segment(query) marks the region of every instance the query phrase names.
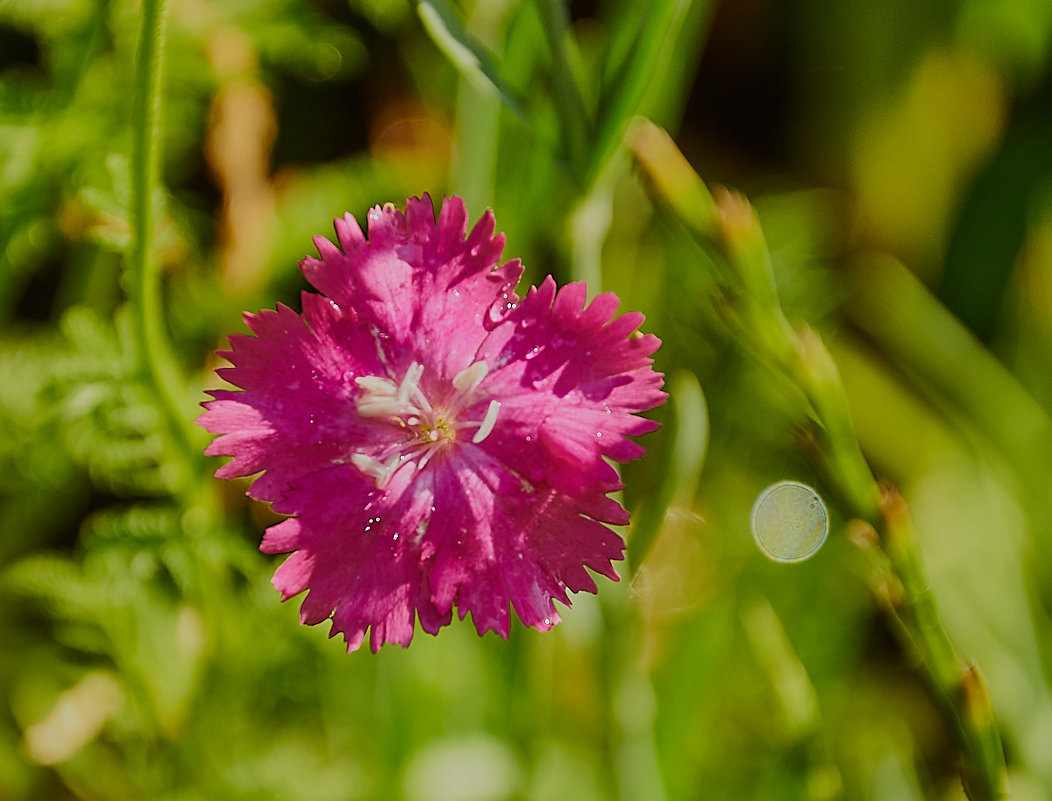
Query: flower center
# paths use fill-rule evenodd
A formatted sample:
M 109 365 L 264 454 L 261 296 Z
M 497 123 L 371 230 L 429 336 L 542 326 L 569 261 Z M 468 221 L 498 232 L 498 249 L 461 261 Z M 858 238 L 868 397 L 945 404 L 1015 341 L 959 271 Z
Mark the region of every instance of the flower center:
M 397 470 L 407 461 L 415 463 L 417 471 L 423 469 L 432 456 L 455 442 L 460 431 L 475 429 L 471 439 L 474 444 L 482 443 L 494 429 L 501 403 L 492 399 L 481 421 L 459 421 L 459 413 L 472 405 L 477 388 L 490 371 L 485 361 L 477 361 L 455 375 L 451 381 L 454 391 L 445 404 L 438 409 L 430 403 L 419 385 L 424 367 L 415 361 L 410 365 L 399 384 L 387 377 L 363 376 L 354 379 L 362 391 L 354 404 L 361 417 L 385 421 L 405 432 L 406 437 L 373 453 L 358 451 L 351 454 L 350 460 L 359 470 L 374 479 L 378 488 L 384 488 Z

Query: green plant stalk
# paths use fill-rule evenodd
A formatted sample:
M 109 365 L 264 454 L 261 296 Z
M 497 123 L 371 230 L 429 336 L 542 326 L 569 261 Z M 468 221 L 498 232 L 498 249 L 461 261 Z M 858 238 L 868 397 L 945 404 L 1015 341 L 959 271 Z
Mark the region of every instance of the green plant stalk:
M 822 428 L 821 433 L 826 447 L 823 452 L 827 461 L 827 472 L 853 515 L 871 523 L 879 519 L 881 492 L 863 455 L 856 434 L 842 381 L 834 360 L 818 334 L 808 327 L 801 327 L 795 334 L 795 360 L 788 365 L 789 376 L 802 390 L 813 409 L 813 415 Z
M 1003 467 L 1018 487 L 1033 522 L 1034 539 L 1039 548 L 1037 564 L 1052 565 L 1052 474 L 1049 457 L 1052 452 L 1052 419 L 1023 388 L 1016 377 L 994 357 L 947 311 L 901 263 L 889 256 L 870 255 L 856 260 L 845 274 L 851 294 L 845 309 L 850 319 L 871 337 L 896 367 L 924 397 L 950 417 L 963 416 L 978 435 L 979 444 L 990 449 L 1003 460 Z
M 579 59 L 571 47 L 572 39 L 567 10 L 563 0 L 536 0 L 536 4 L 552 57 L 552 82 L 562 130 L 564 152 L 578 180 L 583 182 L 586 160 L 592 135 L 592 118 L 587 109 L 577 79 L 576 65 Z
M 890 600 L 891 610 L 898 620 L 904 645 L 916 654 L 922 674 L 933 691 L 956 734 L 963 755 L 962 780 L 971 801 L 992 801 L 1008 797 L 1004 756 L 987 689 L 976 669 L 964 666 L 940 618 L 905 499 L 892 486 L 878 486 L 857 442 L 845 392 L 836 365 L 816 332 L 804 327 L 797 334 L 798 359 L 792 376 L 801 387 L 822 427 L 826 448 L 820 449 L 826 472 L 853 514 L 875 528 L 898 590 Z
M 920 554 L 907 505 L 897 491 L 878 486 L 860 449 L 838 369 L 818 335 L 809 329 L 788 330 L 769 267 L 769 256 L 758 221 L 741 197 L 728 192 L 714 198 L 665 133 L 646 121 L 638 123 L 630 145 L 637 161 L 645 171 L 658 198 L 667 205 L 721 267 L 733 273 L 720 279 L 737 294 L 726 298 L 727 313 L 740 319 L 734 329 L 765 362 L 784 373 L 802 392 L 821 431 L 820 455 L 829 479 L 852 514 L 864 521 L 878 534 L 873 545 L 881 550 L 879 561 L 890 574 L 881 579 L 887 589 L 883 595 L 898 623 L 905 646 L 912 649 L 956 734 L 963 758 L 962 779 L 971 801 L 992 801 L 1008 797 L 1004 756 L 986 686 L 976 669 L 964 667 L 940 618 Z
M 481 93 L 491 92 L 534 132 L 534 127 L 524 109 L 521 100 L 512 88 L 504 81 L 499 68 L 485 48 L 466 30 L 455 5 L 447 0 L 414 0 L 417 12 L 427 34 L 456 70 Z
M 495 182 L 498 138 L 500 127 L 500 105 L 487 96 L 466 79 L 461 79 L 457 94 L 455 118 L 455 141 L 457 145 L 451 170 L 451 186 L 465 199 L 468 208 L 484 208 L 492 204 Z
M 709 422 L 708 409 L 704 394 L 696 376 L 688 370 L 678 370 L 667 379 L 672 412 L 671 431 L 671 452 L 664 462 L 664 473 L 654 497 L 635 516 L 630 532 L 628 555 L 630 572 L 634 577 L 644 562 L 665 521 L 667 511 L 674 506 L 689 508 L 696 490 L 707 453 L 709 438 Z
M 131 214 L 132 236 L 125 277 L 140 371 L 152 390 L 171 437 L 183 457 L 184 474 L 179 477 L 179 484 L 184 486 L 193 474 L 189 466 L 196 451 L 196 434 L 183 410 L 176 388 L 181 382 L 168 341 L 163 322 L 159 270 L 152 251 L 154 213 L 153 202 L 160 160 L 159 137 L 165 32 L 165 0 L 143 0 L 132 109 Z
M 893 573 L 900 583 L 902 596 L 890 599 L 892 610 L 918 656 L 927 680 L 956 728 L 965 756 L 962 772 L 966 792 L 973 801 L 1008 798 L 1003 750 L 986 685 L 975 666 L 963 666 L 956 650 L 940 619 L 917 542 L 916 534 L 906 501 L 894 487 L 884 486 L 881 507 L 882 525 L 878 530 Z
M 663 84 L 658 78 L 659 73 L 663 72 L 672 50 L 671 43 L 681 32 L 691 5 L 690 0 L 662 0 L 649 4 L 643 25 L 639 28 L 636 38 L 614 77 L 603 90 L 598 105 L 595 135 L 586 172 L 586 183 L 590 184 L 602 171 L 614 152 L 620 146 L 633 115 L 637 113 L 651 86 Z

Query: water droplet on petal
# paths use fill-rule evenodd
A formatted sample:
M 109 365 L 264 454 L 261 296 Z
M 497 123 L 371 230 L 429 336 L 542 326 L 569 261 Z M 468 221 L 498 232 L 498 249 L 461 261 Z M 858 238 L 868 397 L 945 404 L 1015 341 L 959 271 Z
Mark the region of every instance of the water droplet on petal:
M 531 360 L 535 358 L 539 355 L 541 348 L 540 350 L 540 346 L 534 347 L 523 356 L 527 360 Z
M 489 329 L 502 323 L 517 306 L 517 301 L 514 296 L 504 290 L 489 307 L 486 313 L 484 321 L 484 325 Z
M 829 528 L 828 512 L 820 497 L 811 487 L 795 481 L 782 481 L 768 487 L 759 495 L 752 509 L 751 524 L 754 539 L 763 552 L 774 561 L 787 563 L 803 561 L 816 553 L 826 540 Z

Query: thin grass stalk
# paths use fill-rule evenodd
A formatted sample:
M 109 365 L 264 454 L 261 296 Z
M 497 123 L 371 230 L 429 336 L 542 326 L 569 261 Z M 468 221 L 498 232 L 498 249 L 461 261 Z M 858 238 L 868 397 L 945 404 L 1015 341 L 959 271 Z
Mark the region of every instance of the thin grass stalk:
M 166 37 L 165 0 L 143 0 L 132 109 L 131 200 L 131 240 L 124 279 L 130 305 L 139 371 L 154 397 L 168 433 L 183 458 L 184 466 L 189 465 L 196 450 L 197 437 L 184 410 L 179 390 L 183 383 L 168 341 L 163 315 L 159 267 L 153 251 L 155 199 L 161 153 L 160 140 L 164 50 Z M 184 484 L 190 477 L 188 470 L 178 478 Z
M 895 489 L 877 483 L 859 446 L 838 369 L 818 334 L 806 327 L 793 331 L 785 320 L 770 269 L 770 258 L 759 221 L 743 197 L 729 192 L 712 195 L 665 133 L 648 122 L 641 120 L 632 139 L 633 155 L 650 179 L 656 195 L 679 219 L 727 273 L 719 277 L 722 284 L 735 290 L 724 302 L 741 323 L 733 328 L 766 364 L 784 373 L 801 391 L 818 428 L 819 454 L 828 479 L 837 492 L 846 512 L 868 524 L 877 535 L 874 545 L 883 552 L 879 560 L 889 572 L 880 586 L 895 586 L 895 592 L 882 594 L 897 622 L 903 645 L 915 653 L 920 668 L 956 736 L 962 759 L 961 778 L 971 801 L 995 801 L 1009 797 L 1003 748 L 986 686 L 977 669 L 962 662 L 940 618 L 905 500 Z

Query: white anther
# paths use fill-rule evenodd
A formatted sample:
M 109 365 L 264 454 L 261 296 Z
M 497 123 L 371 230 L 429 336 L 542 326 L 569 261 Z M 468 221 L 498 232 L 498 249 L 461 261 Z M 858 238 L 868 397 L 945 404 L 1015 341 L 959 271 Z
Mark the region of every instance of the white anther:
M 378 489 L 383 489 L 387 484 L 401 461 L 399 454 L 393 454 L 385 463 L 365 453 L 357 452 L 350 455 L 350 460 L 353 465 L 366 475 L 374 479 Z
M 453 387 L 461 393 L 470 393 L 479 385 L 489 372 L 489 368 L 485 361 L 477 361 L 455 375 L 452 380 Z
M 350 455 L 350 460 L 352 464 L 362 472 L 378 480 L 384 474 L 384 467 L 383 463 L 373 457 L 363 453 L 355 452 Z
M 363 391 L 355 403 L 358 413 L 364 417 L 389 417 L 399 414 L 402 409 L 402 405 L 397 398 L 398 390 L 393 381 L 389 379 L 372 376 L 356 377 L 355 382 Z
M 389 391 L 393 394 L 395 386 L 393 382 L 389 379 L 375 376 L 361 376 L 355 378 L 355 383 L 360 387 L 367 392 Z
M 407 370 L 401 384 L 398 389 L 397 398 L 400 404 L 405 405 L 411 396 L 417 388 L 424 369 L 422 364 L 413 362 Z
M 364 417 L 397 417 L 408 413 L 419 414 L 422 408 L 430 409 L 418 388 L 418 383 L 423 371 L 423 366 L 415 362 L 410 365 L 401 384 L 397 386 L 391 379 L 374 376 L 356 377 L 355 382 L 363 391 L 355 403 L 358 413 Z M 417 403 L 409 402 L 412 395 Z
M 404 409 L 403 405 L 398 402 L 397 398 L 384 396 L 378 393 L 364 395 L 356 401 L 356 409 L 361 417 L 391 417 L 399 415 Z
M 484 441 L 489 435 L 493 431 L 501 405 L 500 401 L 492 400 L 489 405 L 485 415 L 478 429 L 472 439 L 473 444 L 478 444 Z

